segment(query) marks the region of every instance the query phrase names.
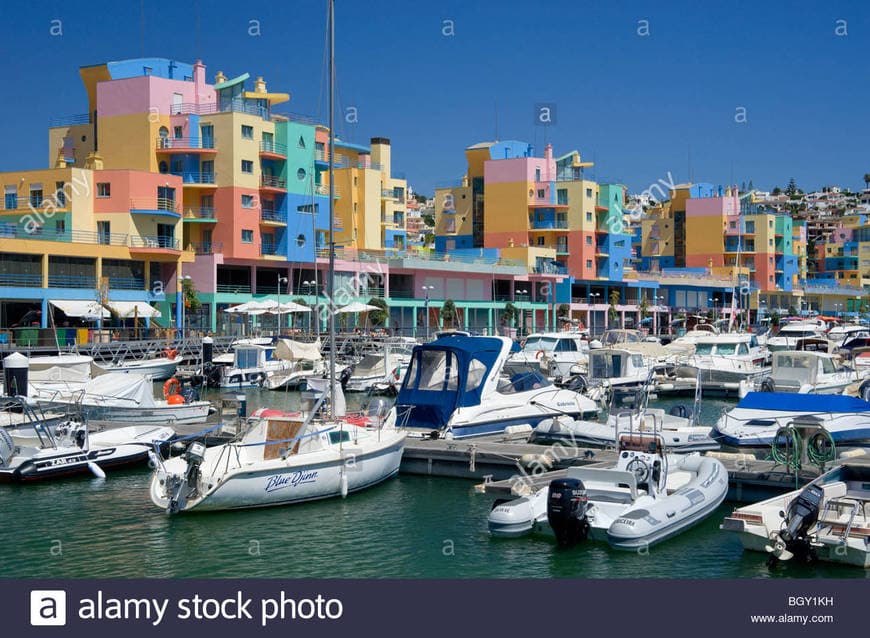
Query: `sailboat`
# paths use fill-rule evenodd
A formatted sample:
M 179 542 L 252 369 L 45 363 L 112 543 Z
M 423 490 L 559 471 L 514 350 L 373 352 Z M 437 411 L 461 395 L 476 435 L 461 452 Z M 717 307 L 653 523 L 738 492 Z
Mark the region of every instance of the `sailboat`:
M 182 455 L 164 461 L 156 449 L 150 455 L 154 469 L 150 489 L 152 502 L 171 514 L 192 511 L 239 509 L 282 505 L 341 496 L 373 486 L 397 474 L 403 453 L 406 433 L 386 420 L 384 414 L 353 418 L 344 414 L 340 383 L 336 382 L 335 310 L 332 306 L 329 315 L 329 371 L 325 391 L 303 401 L 303 411 L 294 413 L 262 408 L 254 413 L 237 439 L 226 444 L 206 449 L 203 443 L 194 440 Z M 328 294 L 331 305 L 334 298 L 335 269 L 334 216 L 334 0 L 328 0 L 329 65 L 329 249 Z

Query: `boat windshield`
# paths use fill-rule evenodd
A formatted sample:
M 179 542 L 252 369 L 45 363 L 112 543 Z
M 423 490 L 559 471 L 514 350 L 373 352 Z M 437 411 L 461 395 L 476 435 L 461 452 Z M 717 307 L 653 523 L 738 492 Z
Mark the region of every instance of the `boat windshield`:
M 737 348 L 738 344 L 734 343 L 698 343 L 696 346 L 696 354 L 712 354 L 714 353 L 720 355 L 733 355 L 737 353 Z
M 614 378 L 622 375 L 623 367 L 623 355 L 619 353 L 607 354 L 593 353 L 590 358 L 589 368 L 591 378 L 600 379 Z
M 535 352 L 539 351 L 550 352 L 554 351 L 558 340 L 554 337 L 533 336 L 528 338 L 523 348 L 524 352 Z
M 626 331 L 607 331 L 602 338 L 602 343 L 605 345 L 612 345 L 622 343 L 639 343 L 641 340 L 638 334 Z

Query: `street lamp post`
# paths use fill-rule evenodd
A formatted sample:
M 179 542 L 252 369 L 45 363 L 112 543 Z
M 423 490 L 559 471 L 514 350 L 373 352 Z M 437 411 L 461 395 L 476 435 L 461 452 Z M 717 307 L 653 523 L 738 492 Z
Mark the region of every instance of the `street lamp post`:
M 319 319 L 317 289 L 317 280 L 312 281 L 303 281 L 302 284 L 305 288 L 308 294 L 311 295 L 313 290 L 314 301 L 313 299 L 313 315 L 309 323 L 309 330 L 314 333 L 315 327 L 319 334 Z
M 177 302 L 180 306 L 180 313 L 181 323 L 179 331 L 182 338 L 186 337 L 185 322 L 185 316 L 184 283 L 191 280 L 191 276 L 185 274 L 185 276 L 177 278 L 178 286 L 178 291 Z
M 599 293 L 589 293 L 590 303 L 590 339 L 594 338 L 595 335 L 594 324 L 595 315 L 593 306 L 597 303 L 597 298 L 602 295 Z
M 520 315 L 519 330 L 523 335 L 525 332 L 525 311 L 522 306 L 523 299 L 517 299 L 517 295 L 523 298 L 528 294 L 528 290 L 524 289 L 517 290 L 515 289 L 514 293 L 514 297 L 516 301 L 520 302 L 519 309 Z
M 430 291 L 434 290 L 434 286 L 430 286 L 424 285 L 422 288 L 424 292 L 425 296 L 424 306 L 425 310 L 425 319 L 426 341 L 428 342 L 430 339 L 430 320 L 429 311 Z
M 279 274 L 277 280 L 278 285 L 277 288 L 278 316 L 278 336 L 282 335 L 281 334 L 282 327 L 281 303 L 280 299 L 281 293 L 281 285 L 288 283 L 288 278 L 283 276 Z M 288 287 L 288 296 L 289 294 L 289 285 Z

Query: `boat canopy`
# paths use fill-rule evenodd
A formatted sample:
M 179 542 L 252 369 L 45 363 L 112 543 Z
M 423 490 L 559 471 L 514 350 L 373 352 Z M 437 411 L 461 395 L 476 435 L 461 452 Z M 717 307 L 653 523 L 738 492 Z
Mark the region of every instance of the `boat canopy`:
M 288 339 L 279 339 L 276 345 L 275 356 L 280 359 L 291 361 L 297 360 L 318 361 L 322 359 L 321 350 L 321 343 L 319 339 L 314 342 L 304 342 Z
M 738 402 L 736 408 L 788 412 L 829 413 L 845 413 L 870 412 L 870 403 L 859 398 L 843 395 L 751 392 Z
M 499 374 L 496 365 L 508 341 L 498 337 L 474 337 L 458 335 L 443 337 L 427 344 L 416 346 L 412 354 L 409 368 L 397 397 L 396 402 L 400 423 L 413 427 L 440 429 L 446 426 L 456 408 L 480 405 L 485 382 L 494 374 Z

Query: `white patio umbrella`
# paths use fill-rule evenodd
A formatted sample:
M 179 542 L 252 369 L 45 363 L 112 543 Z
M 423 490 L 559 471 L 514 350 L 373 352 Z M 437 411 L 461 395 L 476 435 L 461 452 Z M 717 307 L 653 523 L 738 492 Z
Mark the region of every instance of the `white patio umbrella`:
M 360 302 L 353 302 L 335 310 L 336 314 L 368 312 L 378 310 L 382 308 Z

